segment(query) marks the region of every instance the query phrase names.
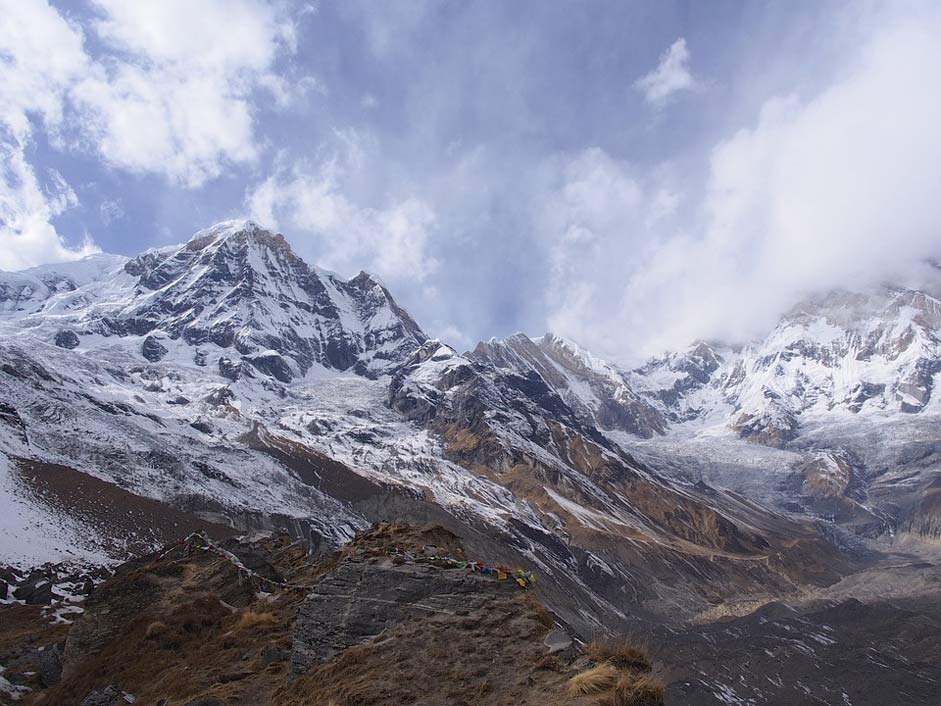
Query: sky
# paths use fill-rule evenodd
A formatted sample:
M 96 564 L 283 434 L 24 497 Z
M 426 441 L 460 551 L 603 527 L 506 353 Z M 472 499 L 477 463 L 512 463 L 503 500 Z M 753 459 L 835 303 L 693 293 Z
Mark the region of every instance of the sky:
M 941 255 L 941 7 L 936 3 L 796 0 L 729 2 L 530 1 L 266 2 L 259 0 L 64 1 L 0 0 L 0 269 L 14 270 L 103 251 L 128 255 L 178 242 L 218 220 L 247 217 L 284 234 L 304 260 L 348 277 L 364 269 L 379 276 L 428 333 L 463 349 L 491 336 L 554 331 L 616 361 L 631 362 L 702 338 L 739 342 L 765 333 L 780 314 L 806 294 L 908 276 L 926 258 Z

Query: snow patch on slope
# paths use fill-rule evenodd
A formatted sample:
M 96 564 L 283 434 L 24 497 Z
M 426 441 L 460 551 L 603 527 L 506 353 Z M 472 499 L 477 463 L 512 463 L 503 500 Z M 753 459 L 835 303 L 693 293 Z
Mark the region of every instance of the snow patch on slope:
M 0 557 L 6 563 L 21 567 L 30 567 L 45 563 L 66 563 L 104 565 L 111 561 L 93 529 L 74 520 L 56 513 L 44 506 L 40 500 L 18 482 L 14 465 L 7 456 L 0 454 Z

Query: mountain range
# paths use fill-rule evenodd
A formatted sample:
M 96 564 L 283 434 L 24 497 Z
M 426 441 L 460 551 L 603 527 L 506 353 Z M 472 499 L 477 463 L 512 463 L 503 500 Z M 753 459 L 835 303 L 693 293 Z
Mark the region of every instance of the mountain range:
M 941 537 L 941 269 L 931 267 L 937 283 L 914 288 L 898 285 L 822 293 L 791 308 L 764 339 L 740 345 L 701 341 L 634 367 L 600 359 L 564 337 L 517 335 L 484 341 L 464 353 L 426 335 L 381 282 L 364 272 L 349 280 L 305 264 L 285 239 L 249 221 L 227 221 L 198 232 L 188 242 L 126 258 L 107 254 L 0 276 L 0 561 L 24 568 L 47 562 L 108 565 L 178 538 L 180 528 L 283 529 L 327 553 L 378 520 L 439 523 L 463 538 L 468 551 L 534 569 L 543 601 L 574 631 L 583 636 L 653 624 L 675 626 L 746 614 L 770 601 L 837 597 L 853 581 L 859 595 L 882 596 L 903 551 L 931 555 Z M 714 693 L 736 688 L 743 699 L 757 687 L 731 674 L 702 677 Z M 891 590 L 907 599 L 922 588 L 911 580 Z

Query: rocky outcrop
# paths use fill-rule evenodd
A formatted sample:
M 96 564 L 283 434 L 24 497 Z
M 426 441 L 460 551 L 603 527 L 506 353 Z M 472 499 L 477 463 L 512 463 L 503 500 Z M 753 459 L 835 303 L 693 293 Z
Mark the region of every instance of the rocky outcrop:
M 25 423 L 14 406 L 0 401 L 0 428 L 4 428 L 6 432 L 11 434 L 20 441 L 27 442 L 27 435 Z
M 578 672 L 613 657 L 584 654 L 569 628 L 542 606 L 532 589 L 494 575 L 456 569 L 453 562 L 464 555 L 461 539 L 440 526 L 381 523 L 365 531 L 333 555 L 317 557 L 285 535 L 216 542 L 197 536 L 122 566 L 90 596 L 68 633 L 60 660 L 61 631 L 42 636 L 38 656 L 46 676 L 32 683 L 40 703 L 109 705 L 131 703 L 215 706 L 241 703 L 276 706 L 320 706 L 333 703 L 391 706 L 409 703 L 503 705 L 510 693 L 514 703 L 529 706 L 566 706 L 572 702 L 567 685 Z M 0 657 L 9 624 L 0 620 Z M 650 663 L 640 651 L 630 653 L 649 671 Z
M 144 340 L 141 347 L 141 353 L 145 359 L 153 363 L 159 362 L 167 353 L 168 349 L 163 345 L 153 336 L 147 336 Z
M 394 564 L 391 558 L 347 559 L 316 585 L 298 611 L 292 655 L 292 666 L 295 672 L 305 672 L 313 665 L 322 663 L 348 648 L 374 639 L 384 631 L 411 619 L 438 614 L 457 616 L 483 610 L 497 592 L 511 592 L 519 589 L 511 582 L 500 582 L 459 569 L 448 570 L 419 564 Z
M 293 366 L 304 374 L 314 363 L 375 378 L 401 362 L 427 337 L 378 281 L 364 272 L 348 281 L 310 267 L 294 253 L 283 236 L 269 232 L 249 221 L 230 221 L 202 230 L 183 246 L 144 254 L 126 263 L 123 271 L 137 278 L 140 295 L 114 315 L 100 319 L 94 324 L 106 335 L 143 335 L 158 332 L 196 347 L 210 343 L 248 357 L 247 361 L 283 383 L 294 377 Z M 283 357 L 279 363 L 272 354 Z
M 266 352 L 258 354 L 246 356 L 245 360 L 256 369 L 262 373 L 286 384 L 291 382 L 295 375 L 289 363 L 280 354 L 273 352 Z
M 68 329 L 57 331 L 54 340 L 55 345 L 61 348 L 70 350 L 79 346 L 80 342 L 79 338 L 75 332 Z
M 62 675 L 62 653 L 60 645 L 56 644 L 46 647 L 41 651 L 39 663 L 40 669 L 40 677 L 42 682 L 45 687 L 52 687 L 60 682 Z

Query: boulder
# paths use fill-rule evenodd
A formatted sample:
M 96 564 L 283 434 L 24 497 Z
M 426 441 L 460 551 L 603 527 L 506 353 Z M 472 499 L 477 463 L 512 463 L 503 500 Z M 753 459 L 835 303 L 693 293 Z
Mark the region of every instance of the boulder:
M 54 600 L 60 597 L 53 592 L 53 584 L 47 577 L 41 576 L 38 577 L 31 575 L 25 582 L 14 589 L 14 596 L 19 600 L 23 600 L 29 605 L 48 605 Z
M 62 654 L 59 645 L 51 645 L 42 650 L 39 655 L 39 666 L 40 678 L 43 685 L 48 688 L 58 684 L 61 679 L 62 673 Z
M 262 373 L 272 377 L 281 382 L 286 384 L 291 382 L 294 376 L 293 370 L 288 362 L 279 354 L 272 352 L 267 352 L 248 356 L 244 359 Z
M 61 348 L 70 350 L 79 346 L 80 340 L 75 332 L 67 329 L 57 331 L 54 340 L 55 345 Z
M 200 417 L 190 423 L 190 427 L 205 434 L 212 434 L 214 428 L 207 421 Z
M 222 376 L 234 382 L 241 378 L 246 372 L 245 368 L 240 362 L 236 362 L 226 356 L 219 359 L 218 364 L 219 371 Z
M 167 354 L 168 349 L 164 346 L 153 336 L 147 336 L 143 342 L 141 352 L 144 358 L 153 363 L 155 363 L 162 359 Z
M 123 698 L 123 692 L 112 685 L 102 689 L 97 689 L 87 694 L 82 702 L 81 706 L 119 706 L 120 704 L 127 703 Z
M 544 644 L 548 649 L 548 654 L 553 654 L 567 650 L 572 646 L 573 642 L 572 638 L 566 631 L 559 629 L 554 629 L 548 633 L 544 639 Z

